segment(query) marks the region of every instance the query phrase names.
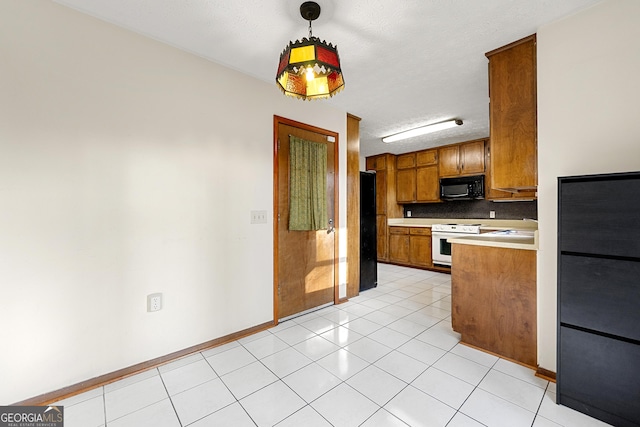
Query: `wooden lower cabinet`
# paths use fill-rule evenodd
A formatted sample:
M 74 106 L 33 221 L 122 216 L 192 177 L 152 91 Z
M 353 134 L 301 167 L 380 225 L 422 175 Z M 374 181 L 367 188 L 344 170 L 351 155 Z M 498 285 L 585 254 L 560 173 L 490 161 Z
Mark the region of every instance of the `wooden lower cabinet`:
M 527 250 L 457 244 L 452 244 L 452 328 L 461 334 L 461 342 L 480 348 L 537 369 L 536 260 L 536 251 Z
M 431 229 L 426 227 L 409 227 L 391 226 L 389 229 L 389 261 L 391 262 L 418 268 L 429 268 L 433 266 L 432 262 L 431 247 Z
M 409 229 L 406 227 L 389 227 L 389 260 L 393 262 L 402 263 L 408 263 L 409 259 Z
M 409 262 L 411 265 L 423 267 L 432 267 L 431 238 L 431 228 L 411 228 L 409 236 Z

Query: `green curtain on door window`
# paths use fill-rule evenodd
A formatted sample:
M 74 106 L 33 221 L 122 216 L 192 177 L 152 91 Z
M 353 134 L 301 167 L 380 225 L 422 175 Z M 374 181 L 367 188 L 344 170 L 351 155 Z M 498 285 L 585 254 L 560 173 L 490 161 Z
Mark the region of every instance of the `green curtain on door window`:
M 299 231 L 328 229 L 327 195 L 327 182 L 326 178 L 327 168 L 327 144 L 311 142 L 290 134 L 290 167 L 289 230 Z

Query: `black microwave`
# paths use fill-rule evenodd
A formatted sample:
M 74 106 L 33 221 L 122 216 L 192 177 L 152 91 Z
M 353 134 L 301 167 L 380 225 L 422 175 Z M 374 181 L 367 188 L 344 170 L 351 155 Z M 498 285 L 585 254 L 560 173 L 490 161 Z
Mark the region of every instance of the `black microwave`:
M 440 178 L 440 197 L 442 201 L 465 200 L 469 200 L 484 199 L 485 192 L 484 189 L 484 175 L 479 175 L 475 176 L 450 178 Z

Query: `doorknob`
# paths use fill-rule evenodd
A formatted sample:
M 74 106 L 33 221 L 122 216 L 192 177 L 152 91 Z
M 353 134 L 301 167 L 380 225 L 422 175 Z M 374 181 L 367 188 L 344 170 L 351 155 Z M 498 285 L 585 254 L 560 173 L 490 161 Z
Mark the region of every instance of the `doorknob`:
M 333 226 L 333 219 L 329 219 L 329 226 L 327 230 L 327 234 L 329 234 L 335 231 L 334 227 Z

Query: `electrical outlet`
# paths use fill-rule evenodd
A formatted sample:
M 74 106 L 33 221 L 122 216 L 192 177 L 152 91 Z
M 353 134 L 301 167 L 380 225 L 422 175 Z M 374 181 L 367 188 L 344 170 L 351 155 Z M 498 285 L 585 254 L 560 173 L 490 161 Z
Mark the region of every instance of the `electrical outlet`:
M 153 312 L 158 311 L 162 309 L 162 293 L 156 293 L 152 294 L 147 295 L 147 312 Z
M 266 224 L 267 222 L 267 211 L 263 210 L 259 210 L 261 211 L 251 211 L 251 224 Z
M 410 218 L 411 216 L 411 212 L 409 209 L 407 212 L 407 217 Z
M 489 213 L 490 219 L 495 219 L 496 216 L 496 212 L 494 211 L 490 211 Z

